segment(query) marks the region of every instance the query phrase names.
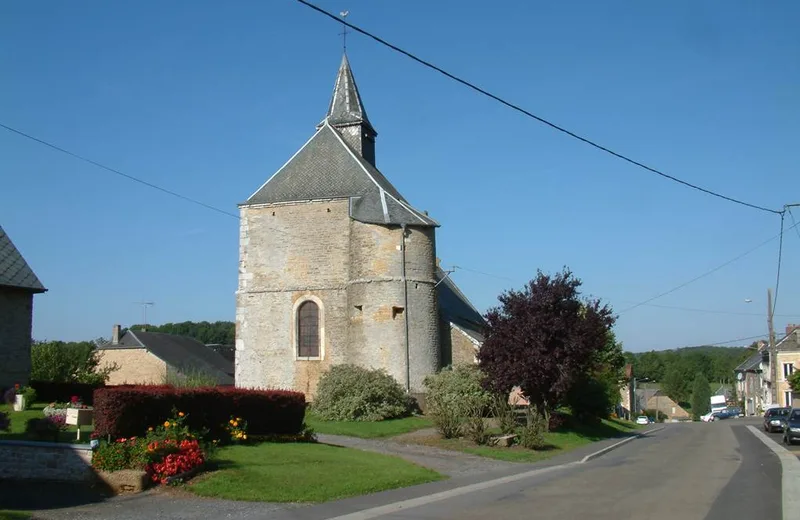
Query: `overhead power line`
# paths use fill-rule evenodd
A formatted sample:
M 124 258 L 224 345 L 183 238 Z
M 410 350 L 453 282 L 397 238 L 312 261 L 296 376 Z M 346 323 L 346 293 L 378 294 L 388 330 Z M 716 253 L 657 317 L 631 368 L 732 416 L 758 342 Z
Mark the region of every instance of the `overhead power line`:
M 690 312 L 705 313 L 715 314 L 732 315 L 751 316 L 764 317 L 764 313 L 736 311 L 730 311 L 710 309 L 704 309 L 692 308 L 677 306 L 664 305 L 649 303 L 639 305 L 657 308 L 665 309 L 678 310 Z M 795 314 L 775 314 L 772 316 L 776 317 L 795 318 L 800 317 L 800 313 Z
M 780 232 L 779 249 L 777 263 L 777 269 L 775 291 L 771 312 L 773 314 L 777 304 L 779 285 L 780 287 L 781 263 L 782 259 L 783 241 L 784 227 L 785 215 L 785 211 L 781 213 L 781 225 Z
M 746 256 L 767 244 L 778 238 L 782 239 L 783 233 L 783 217 L 782 219 L 781 232 L 765 241 L 716 267 L 669 290 L 652 297 L 620 311 L 620 314 L 624 313 L 649 303 L 664 296 L 671 294 L 701 279 L 714 273 Z M 796 224 L 788 229 L 797 228 Z
M 724 200 L 755 209 L 779 215 L 781 212 L 724 195 L 688 182 L 651 167 L 589 139 L 535 114 L 484 89 L 408 52 L 357 26 L 305 0 L 296 0 L 300 3 L 346 26 L 403 55 L 473 90 L 571 137 L 624 161 L 650 172 L 685 186 Z
M 800 237 L 800 228 L 798 228 L 798 224 L 792 212 L 791 206 L 797 206 L 795 205 L 787 205 L 786 208 L 788 211 L 794 225 L 793 226 L 798 236 L 799 239 Z
M 0 122 L 0 127 L 28 139 L 39 143 L 43 145 L 102 169 L 154 189 L 219 213 L 239 219 L 238 215 L 205 203 L 162 187 L 110 167 L 65 149 L 39 138 L 33 136 L 4 124 Z

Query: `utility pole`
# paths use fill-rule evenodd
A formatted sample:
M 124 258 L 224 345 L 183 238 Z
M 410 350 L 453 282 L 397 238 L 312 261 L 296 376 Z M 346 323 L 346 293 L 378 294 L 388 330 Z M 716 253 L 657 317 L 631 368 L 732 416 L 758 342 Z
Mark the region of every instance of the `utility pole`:
M 771 397 L 772 402 L 769 404 L 778 404 L 778 386 L 777 351 L 774 331 L 773 316 L 773 308 L 772 291 L 769 287 L 767 291 L 768 296 L 767 301 L 767 310 L 769 338 L 770 358 L 770 373 L 772 394 Z

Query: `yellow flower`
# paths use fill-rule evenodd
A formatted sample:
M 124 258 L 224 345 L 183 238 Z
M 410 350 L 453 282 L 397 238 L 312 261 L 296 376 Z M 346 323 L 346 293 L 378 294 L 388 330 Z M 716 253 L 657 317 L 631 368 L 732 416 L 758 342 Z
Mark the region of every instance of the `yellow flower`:
M 239 417 L 240 418 L 236 418 L 236 421 L 240 421 L 243 420 Z
M 179 412 L 178 415 L 180 417 L 184 417 L 184 413 L 183 412 Z
M 175 427 L 176 423 L 175 425 L 175 422 L 172 422 L 171 425 L 173 427 Z
M 232 418 L 229 422 L 229 424 L 233 425 L 234 421 Z
M 153 427 L 149 427 L 148 430 L 149 431 L 153 431 Z
M 165 421 L 164 423 L 164 427 L 168 428 L 170 426 L 170 422 L 169 421 Z
M 215 439 L 214 441 L 213 439 L 213 443 L 215 444 L 219 441 Z
M 245 441 L 247 439 L 247 435 L 245 433 L 244 435 L 243 433 L 242 437 Z

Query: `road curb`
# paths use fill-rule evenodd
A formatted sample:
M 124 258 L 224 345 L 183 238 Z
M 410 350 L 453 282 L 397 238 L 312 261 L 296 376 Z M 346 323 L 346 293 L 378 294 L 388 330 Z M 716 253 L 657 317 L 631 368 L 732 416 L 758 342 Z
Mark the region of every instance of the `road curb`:
M 779 444 L 752 425 L 746 427 L 760 440 L 777 455 L 781 463 L 782 475 L 782 501 L 783 519 L 787 520 L 800 518 L 800 460 L 794 455 Z
M 577 463 L 582 464 L 591 461 L 631 441 L 642 438 L 649 434 L 664 430 L 664 426 L 653 429 L 638 434 L 625 439 L 612 445 L 585 456 Z

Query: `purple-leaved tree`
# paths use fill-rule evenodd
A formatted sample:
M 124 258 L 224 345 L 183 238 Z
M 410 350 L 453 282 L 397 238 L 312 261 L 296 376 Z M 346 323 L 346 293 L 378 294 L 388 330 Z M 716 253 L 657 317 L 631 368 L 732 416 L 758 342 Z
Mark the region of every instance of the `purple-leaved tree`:
M 488 332 L 478 355 L 480 367 L 487 375 L 487 383 L 495 392 L 508 393 L 517 385 L 540 413 L 549 419 L 550 412 L 563 402 L 572 385 L 585 373 L 597 358 L 596 354 L 604 349 L 611 329 L 616 319 L 609 307 L 597 300 L 583 299 L 578 290 L 582 284 L 568 268 L 552 277 L 541 272 L 520 291 L 510 290 L 498 296 L 501 305 L 487 312 Z

